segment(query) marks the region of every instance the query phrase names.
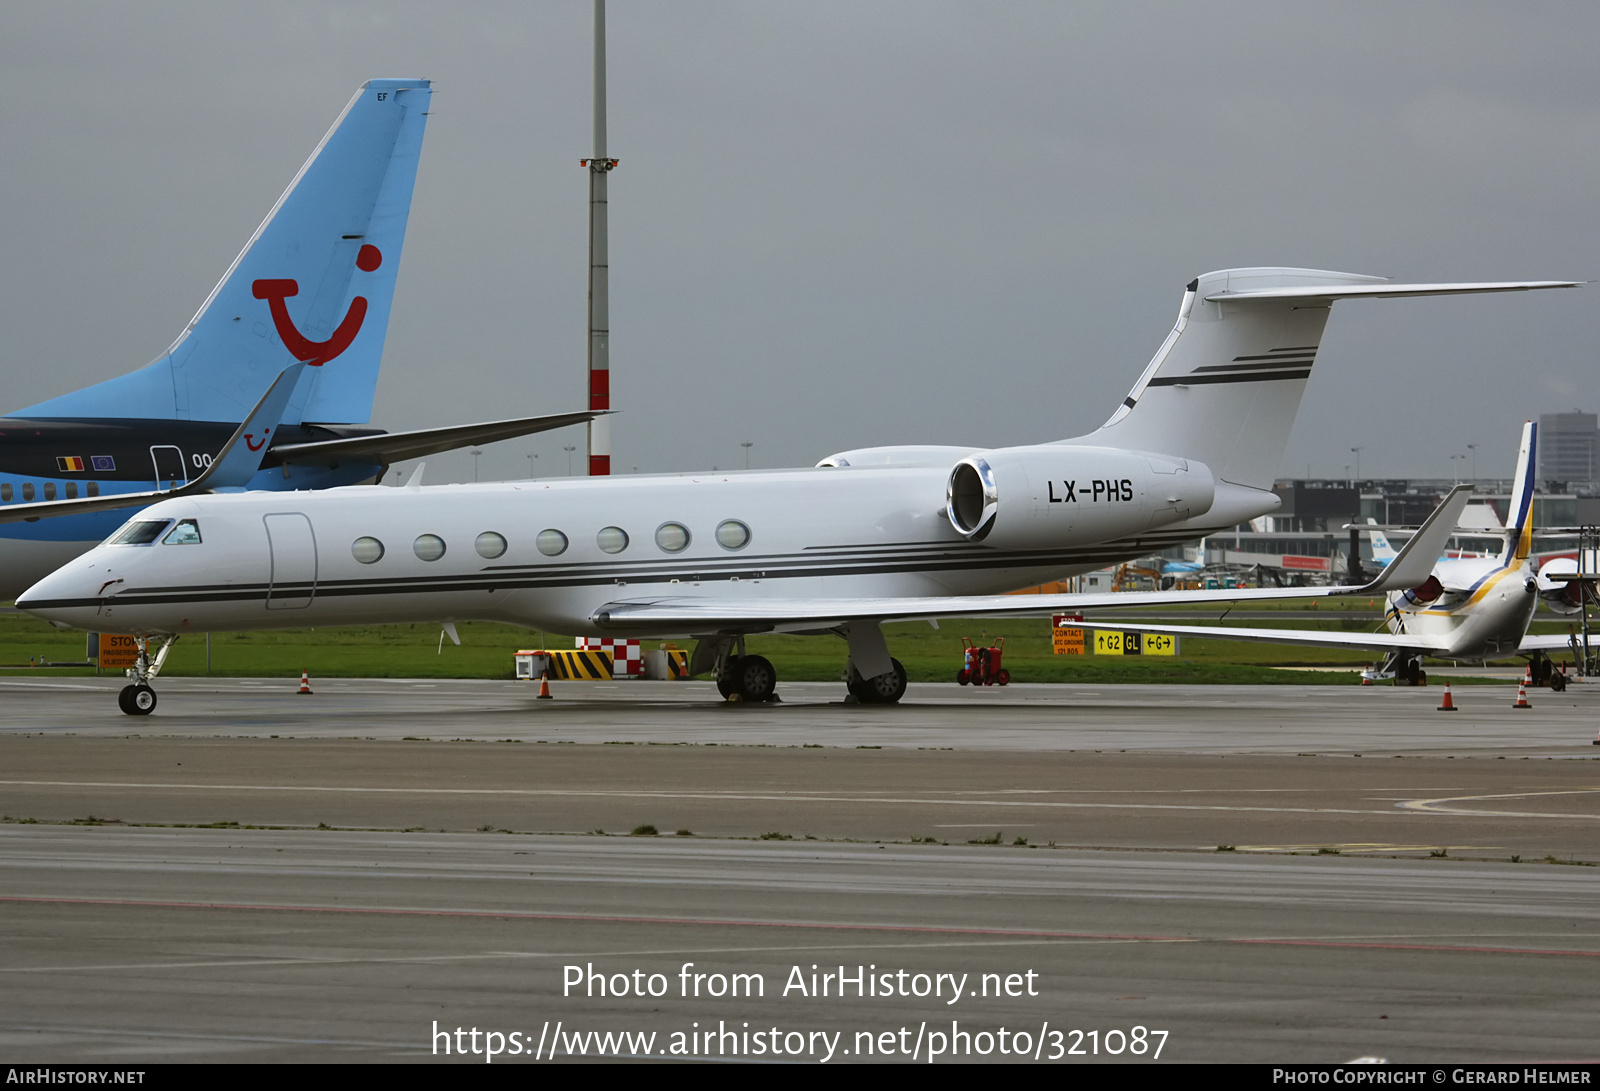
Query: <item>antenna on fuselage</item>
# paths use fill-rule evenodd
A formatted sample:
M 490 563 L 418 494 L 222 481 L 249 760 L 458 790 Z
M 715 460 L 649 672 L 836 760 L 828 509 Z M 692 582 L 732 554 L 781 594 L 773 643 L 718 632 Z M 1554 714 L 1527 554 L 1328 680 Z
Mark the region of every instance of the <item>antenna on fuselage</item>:
M 607 175 L 619 161 L 606 156 L 605 0 L 594 0 L 593 119 L 593 157 L 579 161 L 590 170 L 588 338 L 589 407 L 593 410 L 610 410 L 609 357 Z M 609 476 L 611 452 L 609 415 L 592 419 L 588 425 L 588 472 L 590 476 Z

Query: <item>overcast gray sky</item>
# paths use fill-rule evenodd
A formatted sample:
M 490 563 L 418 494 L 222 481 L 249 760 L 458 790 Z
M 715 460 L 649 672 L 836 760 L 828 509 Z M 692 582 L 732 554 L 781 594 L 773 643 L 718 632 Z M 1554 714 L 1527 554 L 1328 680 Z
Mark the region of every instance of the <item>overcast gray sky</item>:
M 747 439 L 755 466 L 808 465 L 834 450 L 884 443 L 1020 444 L 1077 435 L 1112 412 L 1171 326 L 1185 282 L 1204 270 L 1288 264 L 1423 280 L 1596 278 L 1600 182 L 1600 4 L 1582 3 L 1161 3 L 610 0 L 612 303 L 615 464 L 620 471 L 741 466 Z M 586 155 L 589 151 L 590 3 L 82 2 L 11 0 L 0 7 L 0 54 L 9 77 L 0 107 L 2 408 L 16 408 L 143 365 L 173 339 L 356 87 L 371 76 L 428 76 L 436 85 L 374 420 L 393 430 L 581 408 L 585 399 Z M 1450 476 L 1449 455 L 1476 443 L 1479 475 L 1510 475 L 1520 421 L 1543 412 L 1597 408 L 1591 322 L 1600 285 L 1570 291 L 1470 298 L 1348 302 L 1337 305 L 1281 473 L 1342 476 L 1358 445 L 1364 474 Z M 482 458 L 483 477 L 564 472 L 578 429 L 494 446 Z M 466 455 L 430 459 L 430 481 L 471 477 Z

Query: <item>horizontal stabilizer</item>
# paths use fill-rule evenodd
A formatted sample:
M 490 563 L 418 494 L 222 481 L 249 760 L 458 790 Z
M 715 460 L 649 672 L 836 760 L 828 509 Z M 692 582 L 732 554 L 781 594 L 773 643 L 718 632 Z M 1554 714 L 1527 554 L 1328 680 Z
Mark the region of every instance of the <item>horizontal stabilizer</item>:
M 1367 298 L 1393 298 L 1520 291 L 1576 287 L 1584 283 L 1577 281 L 1513 281 L 1505 282 L 1419 284 L 1395 284 L 1391 283 L 1296 286 L 1263 289 L 1217 292 L 1203 297 L 1209 302 Z
M 610 412 L 591 410 L 432 429 L 285 445 L 273 449 L 272 454 L 287 463 L 306 465 L 327 465 L 356 459 L 386 465 L 431 454 L 495 442 L 587 422 Z
M 1419 586 L 1427 580 L 1455 529 L 1473 490 L 1472 484 L 1457 484 L 1377 578 L 1363 589 L 1367 594 L 1403 590 Z
M 163 500 L 232 488 L 243 488 L 259 470 L 273 430 L 277 428 L 306 365 L 297 363 L 285 369 L 272 384 L 201 475 L 185 485 L 171 489 L 122 493 L 87 498 L 0 506 L 0 524 L 144 506 Z

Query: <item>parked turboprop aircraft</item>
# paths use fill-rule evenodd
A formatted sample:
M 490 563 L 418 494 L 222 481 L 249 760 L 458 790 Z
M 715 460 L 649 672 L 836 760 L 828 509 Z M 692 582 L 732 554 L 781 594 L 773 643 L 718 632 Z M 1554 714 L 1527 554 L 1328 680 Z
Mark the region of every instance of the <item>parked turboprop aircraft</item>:
M 1556 575 L 1577 572 L 1576 561 L 1553 561 L 1536 577 L 1531 558 L 1537 438 L 1537 424 L 1528 421 L 1523 430 L 1503 553 L 1496 557 L 1450 557 L 1437 560 L 1429 577 L 1417 586 L 1390 591 L 1384 617 L 1388 633 L 1347 633 L 1317 630 L 1244 628 L 1088 621 L 1071 623 L 1077 627 L 1322 647 L 1368 649 L 1386 654 L 1387 660 L 1378 671 L 1367 672 L 1370 677 L 1391 677 L 1414 686 L 1427 680 L 1420 664 L 1424 656 L 1470 663 L 1521 655 L 1534 664 L 1535 680 L 1542 684 L 1562 677 L 1550 667 L 1549 652 L 1569 647 L 1569 636 L 1526 633 L 1541 596 L 1554 611 L 1571 614 L 1582 609 L 1582 584 Z
M 586 412 L 398 434 L 349 425 L 369 420 L 431 94 L 427 79 L 370 80 L 357 92 L 191 321 L 167 350 L 141 369 L 0 417 L 0 600 L 10 599 L 48 572 L 103 540 L 123 519 L 107 509 L 140 506 L 207 473 L 210 486 L 278 490 L 316 489 L 374 480 L 394 461 L 582 422 L 594 416 Z M 276 378 L 298 362 L 300 378 L 279 419 L 268 420 L 245 443 L 265 457 L 245 475 L 208 473 L 221 447 Z
M 757 701 L 772 696 L 776 677 L 767 659 L 742 653 L 746 634 L 765 632 L 836 633 L 848 639 L 850 689 L 860 700 L 896 701 L 905 689 L 905 671 L 889 654 L 879 623 L 898 619 L 1039 614 L 1065 608 L 1329 595 L 1327 589 L 1015 597 L 998 594 L 1151 553 L 1272 511 L 1280 502 L 1270 488 L 1333 301 L 1349 297 L 1445 294 L 1569 286 L 1571 281 L 1398 286 L 1376 278 L 1311 270 L 1245 269 L 1206 274 L 1187 285 L 1177 324 L 1116 413 L 1099 430 L 1074 440 L 999 449 L 896 447 L 843 452 L 812 469 L 538 481 L 426 488 L 356 487 L 290 496 L 246 493 L 169 500 L 149 508 L 100 547 L 29 588 L 18 607 L 61 624 L 146 637 L 218 630 L 477 618 L 505 621 L 554 632 L 698 640 L 690 671 L 714 670 L 722 692 Z M 1417 536 L 1364 594 L 1422 583 L 1443 540 L 1431 531 Z M 145 655 L 124 700 L 125 711 L 145 712 L 154 702 Z M 1447 534 L 1467 500 L 1465 486 L 1442 509 Z

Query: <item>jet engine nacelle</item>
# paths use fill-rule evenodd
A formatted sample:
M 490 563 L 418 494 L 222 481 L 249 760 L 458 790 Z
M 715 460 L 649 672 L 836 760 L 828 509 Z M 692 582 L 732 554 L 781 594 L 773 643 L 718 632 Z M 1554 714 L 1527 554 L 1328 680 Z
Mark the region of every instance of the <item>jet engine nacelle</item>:
M 1557 614 L 1570 615 L 1579 613 L 1583 607 L 1583 595 L 1582 580 L 1557 580 L 1549 577 L 1565 573 L 1576 573 L 1580 570 L 1574 558 L 1558 557 L 1545 562 L 1538 573 L 1537 582 L 1538 594 L 1548 608 Z
M 955 463 L 947 482 L 947 515 L 953 527 L 965 537 L 1010 549 L 1046 548 L 1081 542 L 1098 542 L 1136 534 L 1205 514 L 1213 504 L 1216 488 L 1212 472 L 1203 463 L 1163 455 L 1092 446 L 1050 444 L 980 451 Z

